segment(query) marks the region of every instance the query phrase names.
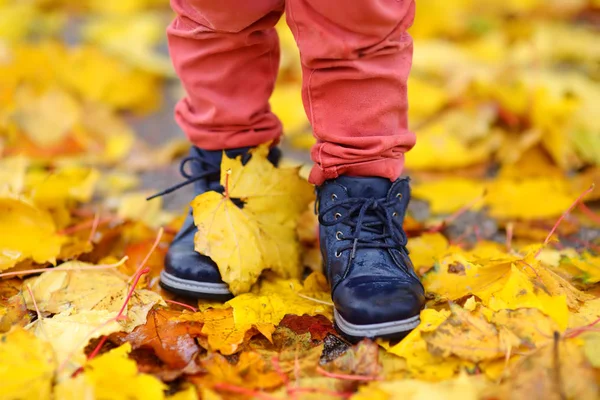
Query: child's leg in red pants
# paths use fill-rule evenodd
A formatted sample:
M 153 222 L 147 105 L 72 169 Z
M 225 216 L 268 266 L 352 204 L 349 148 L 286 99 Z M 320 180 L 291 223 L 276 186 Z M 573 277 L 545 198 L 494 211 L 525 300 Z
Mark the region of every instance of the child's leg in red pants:
M 317 140 L 311 154 L 314 163 L 309 180 L 316 185 L 319 220 L 319 237 L 325 272 L 331 286 L 335 323 L 341 332 L 351 338 L 374 337 L 401 337 L 419 324 L 419 314 L 425 302 L 424 290 L 408 256 L 407 237 L 402 227 L 410 195 L 408 179 L 398 179 L 403 166 L 404 154 L 414 145 L 415 137 L 407 128 L 407 98 L 406 83 L 411 63 L 412 41 L 406 31 L 414 18 L 414 0 L 171 0 L 179 15 L 169 29 L 171 51 L 175 66 L 189 94 L 176 108 L 177 119 L 193 143 L 204 151 L 237 148 L 256 145 L 278 139 L 281 128 L 277 118 L 270 112 L 268 101 L 277 75 L 278 43 L 274 27 L 284 9 L 300 50 L 303 74 L 303 102 Z M 211 295 L 228 296 L 227 286 L 218 279 L 216 264 L 193 251 L 193 220 L 188 217 L 181 239 L 171 246 L 161 280 L 166 287 L 199 296 Z M 210 171 L 198 171 L 198 177 L 214 174 Z M 206 164 L 198 157 L 200 166 Z
M 386 177 L 394 181 L 402 171 L 405 152 L 414 145 L 415 137 L 407 128 L 407 104 L 406 83 L 412 56 L 412 41 L 406 30 L 412 23 L 414 16 L 414 0 L 286 0 L 172 0 L 172 5 L 178 16 L 168 30 L 171 55 L 176 69 L 189 95 L 176 108 L 176 118 L 192 142 L 202 149 L 213 150 L 256 145 L 277 139 L 281 131 L 280 123 L 270 111 L 268 100 L 273 88 L 277 72 L 279 54 L 278 41 L 274 27 L 285 7 L 288 22 L 298 42 L 303 66 L 303 96 L 305 108 L 318 141 L 311 153 L 315 165 L 310 176 L 311 182 L 318 184 L 341 175 Z

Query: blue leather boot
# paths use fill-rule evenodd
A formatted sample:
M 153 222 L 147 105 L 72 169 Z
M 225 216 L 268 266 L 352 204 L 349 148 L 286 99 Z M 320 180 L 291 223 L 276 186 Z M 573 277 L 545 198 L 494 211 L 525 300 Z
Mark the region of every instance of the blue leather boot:
M 182 227 L 175 237 L 166 255 L 165 262 L 165 267 L 160 276 L 160 283 L 163 288 L 176 294 L 188 297 L 225 301 L 232 297 L 227 284 L 222 281 L 217 265 L 211 258 L 195 251 L 194 238 L 197 229 L 190 209 Z M 222 151 L 210 151 L 192 147 L 189 156 L 181 161 L 180 171 L 185 181 L 153 196 L 149 199 L 170 193 L 186 185 L 194 183 L 194 191 L 196 196 L 208 191 L 215 191 L 221 193 L 225 190 L 220 183 L 220 178 Z M 246 164 L 251 157 L 248 147 L 225 150 L 226 156 L 230 158 L 242 157 L 242 163 Z M 268 158 L 273 165 L 277 166 L 281 155 L 279 148 L 272 148 L 269 153 Z M 241 208 L 244 204 L 238 199 L 231 200 Z
M 409 179 L 399 179 L 394 182 L 378 177 L 357 177 L 341 176 L 336 179 L 327 181 L 317 189 L 317 204 L 320 227 L 320 243 L 326 274 L 331 285 L 332 297 L 335 307 L 334 314 L 336 326 L 341 333 L 351 339 L 383 337 L 390 338 L 402 338 L 420 323 L 419 314 L 425 303 L 424 289 L 415 273 L 406 248 L 407 238 L 402 226 L 410 196 Z

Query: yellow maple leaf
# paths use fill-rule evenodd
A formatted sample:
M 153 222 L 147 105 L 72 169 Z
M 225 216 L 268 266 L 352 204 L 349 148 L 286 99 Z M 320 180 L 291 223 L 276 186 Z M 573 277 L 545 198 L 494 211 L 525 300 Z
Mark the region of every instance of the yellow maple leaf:
M 20 328 L 0 336 L 0 382 L 2 382 L 2 398 L 8 400 L 31 399 L 48 400 L 52 398 L 52 385 L 56 363 L 52 349 L 50 345 L 38 339 L 32 334 Z
M 44 210 L 39 208 L 23 197 L 8 194 L 0 195 L 0 271 L 13 267 L 20 261 L 31 259 L 37 263 L 55 263 L 64 239 L 56 230 L 54 222 L 50 214 Z
M 211 350 L 220 352 L 221 354 L 228 355 L 233 354 L 237 351 L 239 346 L 244 340 L 248 331 L 236 329 L 233 317 L 233 310 L 229 307 L 225 308 L 213 308 L 206 310 L 203 314 L 203 318 L 204 325 L 201 332 L 206 335 L 206 343 L 202 342 L 201 338 L 199 338 L 200 344 L 204 347 Z
M 242 330 L 247 330 L 254 326 L 270 340 L 270 335 L 286 314 L 302 315 L 306 314 L 311 315 L 322 314 L 332 319 L 332 309 L 329 291 L 324 276 L 319 273 L 313 273 L 307 280 L 304 286 L 297 280 L 267 279 L 261 281 L 258 288 L 249 293 L 242 294 L 227 302 L 233 309 L 233 315 L 236 328 Z M 313 281 L 321 281 L 321 286 L 315 291 L 313 287 Z
M 68 400 L 75 400 L 89 398 L 124 400 L 161 400 L 165 398 L 164 391 L 166 387 L 161 381 L 151 375 L 139 373 L 136 362 L 127 357 L 131 349 L 131 345 L 127 343 L 91 360 L 85 365 L 83 373 L 74 378 L 59 383 L 54 390 L 57 398 Z
M 276 327 L 286 314 L 307 315 L 321 314 L 331 319 L 333 310 L 328 286 L 325 277 L 320 273 L 313 273 L 302 283 L 295 279 L 282 280 L 269 275 L 253 287 L 252 292 L 239 295 L 222 306 L 205 311 L 203 318 L 204 325 L 202 331 L 207 337 L 207 345 L 211 350 L 219 351 L 223 354 L 233 354 L 251 331 L 255 329 L 269 340 Z
M 196 197 L 192 203 L 195 224 L 198 228 L 195 238 L 195 247 L 197 251 L 210 257 L 217 263 L 223 279 L 234 294 L 248 292 L 263 270 L 270 269 L 283 277 L 299 277 L 301 271 L 299 249 L 296 230 L 297 220 L 313 197 L 311 187 L 308 183 L 298 176 L 298 168 L 276 168 L 266 160 L 268 146 L 262 146 L 257 149 L 248 163 L 243 167 L 240 158 L 233 160 L 223 156 L 221 184 L 227 188 L 225 196 L 215 192 L 208 192 Z M 245 203 L 241 209 L 235 205 L 230 198 L 238 198 Z

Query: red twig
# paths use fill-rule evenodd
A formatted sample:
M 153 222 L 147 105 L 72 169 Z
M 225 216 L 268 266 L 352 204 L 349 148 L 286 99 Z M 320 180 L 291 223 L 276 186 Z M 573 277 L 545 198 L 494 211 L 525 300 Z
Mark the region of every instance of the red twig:
M 571 338 L 579 336 L 580 334 L 585 332 L 597 324 L 600 323 L 600 318 L 599 318 L 587 325 L 567 331 L 565 334 L 566 337 Z
M 564 219 L 572 210 L 576 206 L 577 206 L 584 197 L 589 193 L 594 190 L 595 184 L 592 184 L 586 191 L 582 193 L 564 213 L 559 218 L 554 225 L 552 229 L 544 241 L 543 246 L 546 246 L 550 240 L 550 239 L 560 224 Z M 536 254 L 535 257 L 539 256 L 543 248 L 540 248 Z
M 190 305 L 180 302 L 166 299 L 165 302 L 178 305 L 185 308 L 189 309 L 194 312 L 197 312 L 198 310 L 198 309 Z
M 350 375 L 345 374 L 341 374 L 329 372 L 325 370 L 318 366 L 317 367 L 316 371 L 320 374 L 327 377 L 339 379 L 343 380 L 356 381 L 374 381 L 381 380 L 381 378 L 377 376 Z
M 231 169 L 226 170 L 225 183 L 224 193 L 226 198 L 228 199 L 230 198 L 229 191 L 229 178 L 232 172 Z
M 96 212 L 94 216 L 94 218 L 91 231 L 90 230 L 90 234 L 88 238 L 88 242 L 92 243 L 94 237 L 98 227 L 100 219 L 100 213 L 98 212 Z
M 129 301 L 132 296 L 135 289 L 142 275 L 147 273 L 150 272 L 150 268 L 143 268 L 135 277 L 133 283 L 121 308 L 116 318 L 117 320 L 121 320 L 124 318 L 122 314 L 125 310 Z
M 149 272 L 151 269 L 146 268 L 139 271 L 136 275 L 133 283 L 118 314 L 115 318 L 110 319 L 107 323 L 114 321 L 119 321 L 125 319 L 123 314 L 128 304 L 139 281 L 142 275 Z M 104 344 L 107 340 L 107 336 L 103 336 L 100 340 L 97 345 L 94 349 L 88 356 L 88 360 L 93 359 L 99 352 Z
M 108 336 L 102 336 L 96 347 L 94 349 L 88 356 L 88 360 L 92 359 L 97 356 L 97 355 L 107 340 L 108 338 Z M 77 370 L 76 373 L 78 372 Z
M 506 247 L 508 252 L 512 252 L 512 241 L 514 233 L 514 224 L 511 222 L 506 225 Z
M 74 234 L 73 233 L 89 228 L 93 228 L 96 224 L 96 229 L 100 226 L 111 222 L 119 220 L 119 218 L 115 216 L 110 216 L 112 217 L 107 217 L 100 219 L 96 222 L 96 217 L 91 220 L 84 221 L 78 224 L 70 226 L 57 232 L 64 235 Z
M 124 319 L 123 314 L 128 304 L 139 281 L 144 274 L 150 272 L 150 268 L 144 268 L 146 263 L 153 252 L 156 248 L 161 238 L 163 233 L 162 227 L 158 232 L 157 237 L 153 245 L 133 276 L 132 275 L 133 282 L 122 306 L 116 317 L 112 320 L 117 321 Z M 97 345 L 88 357 L 88 361 L 89 360 L 95 357 L 98 353 L 106 341 L 108 337 L 103 336 Z
M 27 285 L 27 289 L 32 299 L 33 305 L 38 317 L 38 321 L 39 319 L 41 324 L 41 320 L 42 316 L 37 304 L 37 303 L 30 285 Z
M 600 216 L 593 212 L 585 203 L 581 202 L 578 205 L 578 207 L 589 219 L 598 224 L 600 224 Z

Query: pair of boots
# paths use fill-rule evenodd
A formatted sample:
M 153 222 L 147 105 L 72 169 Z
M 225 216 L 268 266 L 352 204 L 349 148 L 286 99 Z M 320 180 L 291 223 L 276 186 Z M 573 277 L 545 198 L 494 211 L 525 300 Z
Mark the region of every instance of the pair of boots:
M 319 233 L 325 273 L 330 283 L 334 310 L 335 325 L 340 332 L 351 339 L 383 337 L 400 338 L 419 324 L 419 314 L 424 304 L 424 289 L 415 273 L 406 248 L 407 238 L 402 226 L 410 195 L 408 179 L 398 179 L 394 183 L 385 178 L 340 176 L 317 187 L 317 210 L 320 224 Z M 165 260 L 165 268 L 161 275 L 161 285 L 166 289 L 180 295 L 224 301 L 232 297 L 227 285 L 222 281 L 216 264 L 212 259 L 194 251 L 195 224 L 190 213 L 172 243 Z M 194 183 L 196 196 L 207 191 L 224 192 L 219 180 L 222 151 L 207 151 L 192 146 L 189 156 L 182 161 L 181 173 L 188 180 L 158 195 L 172 191 L 188 183 Z M 246 163 L 251 156 L 248 148 L 225 150 L 226 157 L 242 157 L 242 163 Z M 280 157 L 279 148 L 272 148 L 268 156 L 269 161 L 277 167 Z

